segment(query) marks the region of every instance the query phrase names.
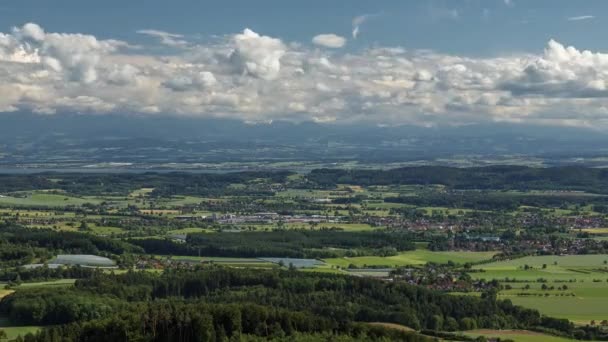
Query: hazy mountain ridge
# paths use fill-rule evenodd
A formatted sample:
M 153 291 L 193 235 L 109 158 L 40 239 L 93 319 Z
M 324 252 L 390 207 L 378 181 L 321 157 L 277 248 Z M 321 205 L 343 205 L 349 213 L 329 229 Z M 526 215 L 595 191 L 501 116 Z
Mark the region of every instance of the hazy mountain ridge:
M 38 163 L 79 164 L 107 162 L 153 163 L 193 163 L 311 161 L 337 162 L 394 163 L 420 160 L 432 163 L 439 159 L 457 158 L 461 156 L 493 159 L 514 156 L 558 160 L 579 157 L 590 158 L 608 155 L 608 135 L 595 131 L 576 128 L 516 125 L 510 124 L 477 125 L 453 127 L 448 126 L 427 128 L 412 126 L 381 127 L 377 126 L 279 122 L 263 124 L 249 124 L 234 120 L 167 116 L 113 115 L 94 116 L 73 114 L 53 115 L 40 115 L 25 113 L 0 114 L 0 163 L 5 165 Z

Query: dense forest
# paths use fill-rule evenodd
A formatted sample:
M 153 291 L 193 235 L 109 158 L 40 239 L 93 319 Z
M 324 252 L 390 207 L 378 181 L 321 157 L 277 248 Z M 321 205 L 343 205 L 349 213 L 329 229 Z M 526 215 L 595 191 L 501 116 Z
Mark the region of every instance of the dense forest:
M 48 189 L 57 189 L 73 194 L 85 194 L 89 195 L 108 194 L 125 195 L 136 189 L 145 188 L 155 188 L 154 196 L 168 196 L 177 194 L 184 195 L 205 195 L 229 192 L 228 185 L 245 183 L 265 178 L 269 183 L 284 183 L 291 172 L 261 172 L 207 173 L 182 173 L 178 172 L 166 173 L 120 173 L 116 174 L 58 173 L 51 173 L 24 175 L 6 174 L 0 174 L 0 193 L 29 190 Z M 268 194 L 268 191 L 258 190 L 250 194 Z M 249 194 L 244 190 L 239 188 L 238 194 Z
M 600 193 L 608 193 L 608 170 L 604 169 L 572 166 L 563 167 L 538 168 L 522 166 L 495 166 L 468 168 L 433 166 L 422 166 L 383 170 L 316 169 L 305 175 L 305 179 L 297 184 L 301 188 L 331 188 L 338 184 L 370 185 L 431 184 L 440 184 L 452 189 L 489 189 L 522 190 L 538 189 L 551 190 L 576 190 Z M 56 189 L 75 194 L 117 194 L 124 195 L 135 189 L 146 188 L 154 188 L 154 196 L 183 195 L 205 195 L 237 193 L 241 195 L 265 195 L 272 194 L 267 187 L 240 189 L 231 189 L 230 184 L 254 183 L 262 179 L 266 184 L 279 183 L 286 183 L 292 172 L 282 171 L 249 171 L 226 173 L 134 173 L 115 174 L 47 173 L 23 175 L 0 175 L 0 193 L 29 190 L 48 189 Z
M 513 306 L 510 301 L 496 300 L 495 292 L 484 293 L 481 297 L 449 295 L 402 283 L 390 283 L 372 279 L 291 271 L 243 269 L 234 269 L 211 266 L 207 268 L 193 271 L 172 270 L 161 274 L 134 272 L 118 275 L 97 273 L 90 277 L 77 281 L 73 290 L 40 289 L 22 290 L 8 296 L 1 302 L 0 311 L 15 321 L 25 324 L 55 324 L 29 340 L 34 341 L 101 341 L 102 335 L 106 340 L 121 341 L 221 341 L 237 337 L 281 338 L 303 334 L 326 334 L 341 336 L 347 340 L 376 340 L 427 341 L 419 335 L 372 327 L 361 322 L 388 322 L 431 331 L 453 331 L 478 328 L 506 329 L 511 328 L 532 329 L 581 338 L 597 338 L 598 330 L 593 328 L 577 328 L 566 320 L 542 316 L 535 310 Z
M 322 258 L 343 256 L 346 252 L 349 256 L 364 255 L 393 255 L 398 252 L 415 249 L 412 234 L 406 233 L 366 232 L 347 232 L 328 230 L 276 230 L 265 232 L 248 232 L 213 234 L 203 233 L 192 233 L 188 235 L 186 243 L 178 243 L 170 240 L 152 239 L 133 239 L 128 241 L 133 244 L 142 247 L 146 253 L 168 255 L 182 255 L 226 257 L 282 257 L 305 258 Z
M 492 210 L 505 210 L 512 211 L 516 210 L 521 206 L 529 206 L 543 208 L 559 208 L 574 205 L 582 206 L 591 205 L 599 211 L 604 210 L 608 202 L 608 196 L 604 196 L 574 195 L 570 193 L 563 195 L 558 194 L 536 195 L 528 193 L 504 193 L 477 191 L 454 191 L 450 192 L 432 192 L 422 193 L 416 196 L 408 196 L 388 197 L 383 200 L 389 203 L 402 203 L 422 207 L 436 206 L 441 207 L 460 208 L 491 211 Z
M 468 168 L 463 168 L 432 166 L 422 166 L 420 167 L 410 167 L 388 170 L 362 170 L 320 169 L 311 171 L 306 177 L 311 183 L 321 187 L 332 187 L 337 184 L 380 185 L 418 184 L 422 185 L 437 184 L 444 185 L 451 189 L 481 189 L 528 190 L 532 189 L 543 190 L 576 190 L 603 193 L 608 193 L 608 170 L 582 167 L 565 167 L 537 168 L 522 166 L 495 166 Z

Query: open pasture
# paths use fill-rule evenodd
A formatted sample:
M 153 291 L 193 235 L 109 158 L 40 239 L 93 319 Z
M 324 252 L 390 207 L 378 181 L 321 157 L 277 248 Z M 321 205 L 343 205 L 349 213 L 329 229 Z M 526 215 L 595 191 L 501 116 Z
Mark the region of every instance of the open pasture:
M 502 290 L 499 294 L 500 299 L 509 299 L 515 304 L 536 309 L 544 314 L 560 318 L 566 318 L 581 324 L 586 324 L 593 320 L 599 322 L 608 318 L 608 266 L 604 263 L 608 259 L 608 255 L 574 255 L 570 256 L 533 256 L 481 265 L 477 265 L 473 268 L 485 271 L 470 273 L 473 278 L 490 280 L 495 279 L 512 289 Z
M 474 330 L 462 332 L 465 335 L 473 337 L 483 336 L 487 338 L 499 338 L 502 340 L 508 339 L 517 342 L 563 342 L 570 341 L 570 339 L 554 336 L 549 335 L 531 331 L 523 330 L 500 330 L 480 329 L 478 330 Z
M 29 333 L 35 333 L 42 328 L 38 326 L 13 326 L 11 322 L 6 318 L 0 317 L 0 330 L 4 331 L 6 334 L 7 341 L 12 341 L 20 336 L 24 336 Z
M 561 268 L 574 267 L 601 267 L 608 264 L 608 254 L 598 254 L 596 255 L 570 255 L 560 256 L 556 255 L 538 256 L 530 256 L 509 260 L 501 261 L 475 266 L 474 269 L 495 270 L 515 270 L 523 268 L 527 265 L 534 268 L 542 268 L 543 265 L 548 265 L 560 266 Z
M 92 198 L 80 198 L 67 195 L 47 193 L 42 191 L 38 191 L 34 192 L 30 192 L 22 193 L 17 197 L 10 196 L 0 197 L 0 206 L 33 207 L 63 207 L 71 205 L 75 206 L 79 206 L 86 203 L 97 204 L 101 202 L 101 200 Z
M 339 266 L 345 268 L 352 264 L 358 267 L 375 266 L 384 266 L 391 267 L 424 265 L 429 262 L 444 264 L 450 261 L 461 264 L 469 262 L 474 262 L 491 259 L 495 253 L 491 252 L 436 252 L 425 250 L 416 250 L 402 253 L 394 256 L 384 257 L 374 256 L 345 258 L 330 258 L 324 260 L 329 264 Z

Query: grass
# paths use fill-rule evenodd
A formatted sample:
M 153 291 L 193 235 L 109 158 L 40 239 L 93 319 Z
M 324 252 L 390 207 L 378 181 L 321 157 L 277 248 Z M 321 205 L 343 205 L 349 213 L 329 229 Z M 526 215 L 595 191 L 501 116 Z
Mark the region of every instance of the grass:
M 150 195 L 154 190 L 154 188 L 142 188 L 132 191 L 129 195 L 129 197 L 146 197 Z
M 44 287 L 55 286 L 70 286 L 74 284 L 75 280 L 76 279 L 59 279 L 61 280 L 45 281 L 41 282 L 23 283 L 17 287 L 17 289 L 22 288 Z
M 411 332 L 415 331 L 415 330 L 411 328 L 404 325 L 392 323 L 376 322 L 370 322 L 369 325 L 385 327 L 384 328 L 394 329 L 407 332 Z
M 394 256 L 384 257 L 374 256 L 346 258 L 332 258 L 323 260 L 328 264 L 335 265 L 346 268 L 352 263 L 358 267 L 373 266 L 380 266 L 384 265 L 390 267 L 423 265 L 429 262 L 441 263 L 443 264 L 449 261 L 462 264 L 469 262 L 474 262 L 491 259 L 496 252 L 436 252 L 425 250 L 417 250 L 401 253 Z
M 95 224 L 89 224 L 89 227 L 93 233 L 103 235 L 109 235 L 113 233 L 115 234 L 119 234 L 124 232 L 124 230 L 123 229 L 118 227 L 98 226 Z
M 0 300 L 4 297 L 14 292 L 14 290 L 10 290 L 4 289 L 5 284 L 0 284 Z
M 475 269 L 482 269 L 486 272 L 480 272 L 470 273 L 473 278 L 490 280 L 495 279 L 511 286 L 512 290 L 504 290 L 499 293 L 499 298 L 511 300 L 514 304 L 536 309 L 544 314 L 555 317 L 568 319 L 580 324 L 588 324 L 591 320 L 600 321 L 608 318 L 608 266 L 603 263 L 608 259 L 608 255 L 573 255 L 571 256 L 535 256 L 474 266 Z M 554 286 L 555 290 L 544 290 L 540 287 L 544 284 L 549 288 Z M 556 290 L 563 285 L 567 286 L 567 290 Z M 540 278 L 545 279 L 545 283 L 537 282 Z M 533 268 L 525 270 L 525 264 Z M 521 293 L 530 293 L 522 297 Z M 527 285 L 530 289 L 523 289 Z
M 603 227 L 601 228 L 589 228 L 579 229 L 573 230 L 578 232 L 580 230 L 581 232 L 585 232 L 591 234 L 608 234 L 608 228 Z
M 184 234 L 195 233 L 206 232 L 210 232 L 210 230 L 203 228 L 184 228 L 180 229 L 177 229 L 168 231 L 168 234 Z
M 465 335 L 473 337 L 484 336 L 487 338 L 493 338 L 508 339 L 512 340 L 516 342 L 561 342 L 572 341 L 569 339 L 525 330 L 499 330 L 479 329 L 481 330 L 476 330 L 461 332 Z
M 72 197 L 67 195 L 46 193 L 41 191 L 42 192 L 33 192 L 23 193 L 24 197 L 0 197 L 0 205 L 9 206 L 30 206 L 53 207 L 63 207 L 69 205 L 79 206 L 86 203 L 99 204 L 101 200 L 89 198 L 86 199 L 82 198 Z
M 0 330 L 2 330 L 6 332 L 8 341 L 11 341 L 18 338 L 20 336 L 24 336 L 31 332 L 33 334 L 37 332 L 42 328 L 39 326 L 2 326 L 0 323 Z
M 543 264 L 548 265 L 553 265 L 555 264 L 561 267 L 597 267 L 604 266 L 604 261 L 608 261 L 608 254 L 598 254 L 596 255 L 577 255 L 557 256 L 553 255 L 547 256 L 529 256 L 521 258 L 503 261 L 499 261 L 493 263 L 475 266 L 476 269 L 495 270 L 515 270 L 526 265 L 541 269 Z

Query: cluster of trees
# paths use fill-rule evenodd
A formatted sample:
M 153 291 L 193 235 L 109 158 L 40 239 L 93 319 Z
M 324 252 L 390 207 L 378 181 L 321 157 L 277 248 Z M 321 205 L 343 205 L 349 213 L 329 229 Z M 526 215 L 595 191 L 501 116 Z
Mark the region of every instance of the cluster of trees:
M 91 268 L 86 268 L 77 266 L 69 267 L 65 267 L 51 268 L 42 266 L 44 267 L 30 268 L 24 268 L 20 267 L 14 268 L 8 268 L 0 269 L 0 282 L 24 282 L 41 281 L 53 279 L 68 279 L 75 278 L 79 279 L 91 277 L 98 270 Z
M 273 230 L 275 231 L 207 234 L 208 233 L 194 233 L 188 234 L 186 244 L 173 242 L 169 240 L 151 239 L 134 239 L 128 241 L 143 248 L 146 253 L 169 255 L 192 255 L 224 257 L 276 257 L 317 258 L 336 257 L 341 256 L 345 253 L 368 255 L 388 255 L 403 251 L 415 249 L 414 239 L 410 234 L 404 233 L 369 232 L 345 232 L 329 230 L 316 231 L 306 230 Z
M 359 322 L 382 322 L 402 324 L 417 329 L 428 329 L 436 331 L 456 331 L 480 328 L 503 329 L 540 329 L 578 338 L 603 338 L 598 327 L 578 328 L 566 320 L 541 316 L 537 311 L 512 305 L 510 301 L 496 300 L 496 293 L 485 293 L 481 298 L 469 296 L 453 296 L 403 283 L 386 283 L 378 280 L 337 275 L 275 270 L 233 269 L 214 266 L 192 271 L 174 270 L 160 274 L 133 272 L 117 275 L 99 273 L 90 278 L 77 281 L 74 290 L 39 289 L 21 290 L 8 296 L 0 303 L 0 311 L 22 324 L 64 324 L 44 331 L 33 341 L 53 341 L 52 336 L 71 337 L 73 341 L 97 341 L 96 336 L 122 341 L 130 340 L 153 341 L 169 340 L 182 341 L 215 341 L 242 335 L 252 335 L 260 337 L 280 337 L 303 333 L 310 334 L 335 333 L 356 338 L 367 336 L 390 338 L 390 333 L 382 329 L 376 331 Z M 414 335 L 402 335 L 398 340 L 420 341 Z
M 306 176 L 311 186 L 324 187 L 334 187 L 338 184 L 377 185 L 420 184 L 420 185 L 441 184 L 453 189 L 496 189 L 527 190 L 532 189 L 555 190 L 580 190 L 601 193 L 608 193 L 608 170 L 575 166 L 543 168 L 537 168 L 521 166 L 497 166 L 465 168 L 434 166 L 422 166 L 420 167 L 410 167 L 388 170 L 354 170 L 322 169 L 314 170 Z
M 55 231 L 48 229 L 27 228 L 11 223 L 0 223 L 0 243 L 11 244 L 9 245 L 20 246 L 30 249 L 35 248 L 43 249 L 49 251 L 62 251 L 67 253 L 82 254 L 96 254 L 105 252 L 110 254 L 139 253 L 143 252 L 143 249 L 123 241 L 79 232 L 59 231 Z

